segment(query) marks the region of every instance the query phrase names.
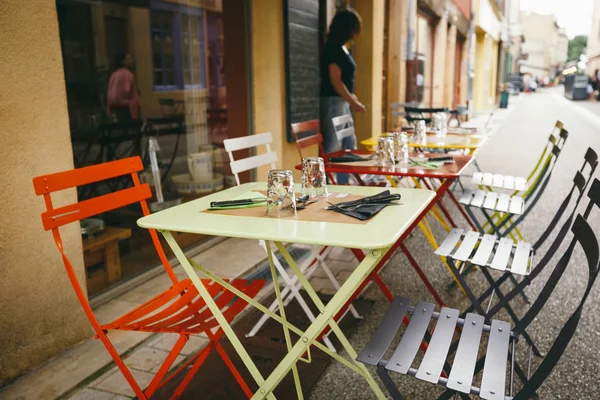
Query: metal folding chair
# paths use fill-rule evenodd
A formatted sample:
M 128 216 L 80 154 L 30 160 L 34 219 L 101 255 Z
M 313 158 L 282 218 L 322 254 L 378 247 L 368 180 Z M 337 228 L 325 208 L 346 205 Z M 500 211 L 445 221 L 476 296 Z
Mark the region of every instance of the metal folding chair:
M 139 202 L 143 216 L 150 214 L 146 201 L 151 195 L 149 184 L 140 184 L 137 172 L 144 170 L 139 156 L 125 159 L 78 169 L 35 177 L 33 183 L 37 195 L 43 195 L 46 209 L 41 215 L 44 229 L 52 231 L 53 238 L 60 253 L 68 276 L 77 297 L 94 330 L 139 399 L 148 399 L 161 387 L 181 371 L 186 371 L 186 375 L 173 394 L 173 398 L 178 398 L 213 349 L 217 351 L 246 395 L 250 398 L 253 394 L 219 343 L 223 333 L 190 279 L 178 280 L 168 261 L 155 230 L 149 230 L 155 248 L 166 272 L 172 282 L 172 286 L 163 292 L 110 323 L 101 325 L 94 314 L 63 246 L 59 230 L 61 226 Z M 179 338 L 147 388 L 141 388 L 111 342 L 107 334 L 111 330 L 172 333 L 177 334 Z M 55 208 L 50 195 L 55 192 L 127 175 L 131 176 L 133 185 L 127 188 L 68 205 Z M 248 304 L 220 285 L 209 280 L 203 281 L 230 323 Z M 169 370 L 191 335 L 205 333 L 210 342 L 204 349 L 189 359 L 175 371 L 167 376 Z M 264 280 L 251 281 L 236 279 L 229 283 L 253 299 L 265 284 Z
M 597 237 L 587 221 L 593 207 L 600 207 L 600 182 L 596 179 L 588 195 L 591 200 L 583 215 L 578 215 L 571 228 L 570 220 L 566 225 L 573 233 L 574 237 L 566 251 L 559 260 L 535 302 L 515 327 L 503 321 L 495 320 L 488 324 L 483 316 L 469 313 L 463 318 L 459 317 L 459 310 L 442 307 L 439 313 L 434 311 L 435 305 L 421 301 L 412 307 L 410 298 L 396 297 L 376 331 L 356 359 L 368 365 L 376 366 L 377 372 L 393 399 L 404 399 L 390 377 L 390 372 L 412 376 L 420 380 L 445 387 L 445 391 L 437 399 L 450 399 L 454 395 L 468 400 L 470 394 L 489 400 L 506 400 L 506 391 L 512 400 L 525 400 L 537 397 L 536 392 L 555 367 L 575 334 L 583 309 L 600 270 L 599 263 L 599 247 Z M 526 373 L 515 360 L 515 346 L 521 336 L 546 304 L 571 261 L 571 256 L 578 243 L 583 250 L 587 260 L 588 276 L 586 288 L 578 306 L 563 327 L 537 369 L 531 374 L 531 350 Z M 383 359 L 399 329 L 403 319 L 407 314 L 411 316 L 410 322 L 389 359 Z M 435 327 L 425 354 L 417 367 L 413 367 L 419 345 L 425 337 L 432 322 Z M 451 365 L 447 355 L 453 354 L 451 347 L 454 334 L 461 335 Z M 513 398 L 515 374 L 524 384 Z M 488 340 L 483 357 L 478 358 L 484 337 Z M 481 383 L 476 383 L 475 378 L 482 371 Z
M 533 183 L 523 196 L 516 194 L 500 193 L 481 189 L 476 191 L 466 190 L 458 201 L 464 205 L 467 212 L 479 231 L 504 237 L 510 235 L 515 231 L 521 240 L 525 240 L 522 234 L 515 230 L 524 218 L 534 207 L 545 190 L 550 179 L 557 160 L 568 136 L 568 132 L 562 128 L 557 138 L 551 135 L 549 139 L 549 153 L 545 160 L 540 166 L 540 171 Z M 479 209 L 488 224 L 489 228 L 479 222 L 472 209 Z M 510 236 L 516 241 L 516 237 Z
M 573 185 L 547 227 L 534 244 L 522 241 L 517 244 L 507 238 L 498 238 L 493 235 L 458 229 L 453 229 L 436 251 L 436 255 L 446 258 L 447 263 L 472 304 L 465 312 L 476 312 L 488 321 L 502 309 L 506 310 L 515 324 L 520 320 L 510 304 L 510 300 L 520 294 L 527 302 L 529 300 L 524 294 L 525 288 L 538 276 L 555 254 L 565 237 L 576 210 L 598 165 L 598 155 L 593 149 L 588 148 L 581 168 L 576 172 Z M 489 287 L 478 298 L 473 292 L 460 272 L 471 268 L 476 265 L 486 278 Z M 559 222 L 566 215 L 566 221 L 546 253 L 537 265 L 534 262 L 534 257 L 542 245 L 556 228 Z M 509 279 L 515 287 L 506 294 L 502 292 L 501 285 Z M 533 346 L 536 355 L 541 354 L 525 331 L 522 336 Z M 491 270 L 504 272 L 500 278 L 494 279 Z M 494 296 L 498 296 L 498 302 L 492 307 Z M 489 297 L 488 306 L 481 304 Z M 517 278 L 523 279 L 520 283 Z
M 238 185 L 240 184 L 239 174 L 246 171 L 269 164 L 274 170 L 277 159 L 277 154 L 271 151 L 272 136 L 270 132 L 224 140 L 225 150 L 229 156 L 231 169 Z M 282 265 L 277 257 L 273 257 L 273 262 L 283 281 L 284 287 L 281 292 L 282 297 L 286 306 L 295 298 L 311 322 L 315 320 L 314 314 L 300 293 L 301 285 L 296 276 L 291 276 Z M 300 267 L 308 280 L 318 268 L 321 268 L 337 291 L 341 288 L 339 283 L 327 265 L 325 259 L 332 249 L 325 247 L 318 247 L 312 249 L 310 254 Z M 233 153 L 240 150 L 255 148 L 264 145 L 266 149 L 265 153 L 242 159 L 236 160 Z M 246 336 L 253 337 L 270 317 L 264 314 Z M 325 335 L 322 342 L 332 351 L 336 352 L 335 347 Z M 268 308 L 274 312 L 280 307 L 276 298 Z M 362 318 L 353 306 L 349 306 L 349 310 L 355 318 Z M 268 253 L 265 241 L 259 241 L 262 248 Z

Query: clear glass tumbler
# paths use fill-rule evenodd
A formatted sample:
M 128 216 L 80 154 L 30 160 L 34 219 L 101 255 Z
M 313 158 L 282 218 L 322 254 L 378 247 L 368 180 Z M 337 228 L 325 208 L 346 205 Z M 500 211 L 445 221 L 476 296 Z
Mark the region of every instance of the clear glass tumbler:
M 378 139 L 378 146 L 376 156 L 377 164 L 378 166 L 387 167 L 395 165 L 395 142 L 394 137 L 388 134 L 383 134 Z
M 302 180 L 301 191 L 302 195 L 307 195 L 311 198 L 322 197 L 327 197 L 328 193 L 327 188 L 324 160 L 320 157 L 307 157 L 302 160 Z
M 296 202 L 294 190 L 293 174 L 291 170 L 286 170 L 277 169 L 268 171 L 268 185 L 267 194 L 266 215 L 279 218 L 282 217 L 296 216 Z
M 394 132 L 395 140 L 395 163 L 409 163 L 409 158 L 408 137 L 405 132 Z
M 426 125 L 424 120 L 418 120 L 414 122 L 415 139 L 415 143 L 421 144 L 425 144 L 426 142 L 426 138 L 427 130 Z
M 445 137 L 447 133 L 447 129 L 448 121 L 446 113 L 437 113 L 436 115 L 438 116 L 437 121 L 437 136 L 444 137 Z

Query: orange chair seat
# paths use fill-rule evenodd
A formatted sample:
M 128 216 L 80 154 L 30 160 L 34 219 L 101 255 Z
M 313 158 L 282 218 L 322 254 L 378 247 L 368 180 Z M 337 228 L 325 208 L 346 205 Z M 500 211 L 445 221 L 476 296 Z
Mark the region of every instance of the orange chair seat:
M 119 330 L 149 332 L 167 332 L 183 334 L 196 334 L 204 332 L 218 326 L 218 323 L 202 299 L 198 291 L 190 279 L 185 279 L 175 284 L 167 290 L 110 323 L 103 325 L 102 330 Z M 246 307 L 247 302 L 240 298 L 236 298 L 234 294 L 213 281 L 203 278 L 203 283 L 229 323 Z M 253 299 L 265 284 L 266 280 L 257 280 L 249 281 L 242 279 L 235 279 L 230 284 Z

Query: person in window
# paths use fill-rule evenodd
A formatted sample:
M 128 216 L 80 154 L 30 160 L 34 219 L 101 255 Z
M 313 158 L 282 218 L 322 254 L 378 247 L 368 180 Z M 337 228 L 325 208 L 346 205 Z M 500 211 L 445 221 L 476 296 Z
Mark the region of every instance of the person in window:
M 112 117 L 118 122 L 124 122 L 139 119 L 140 103 L 139 96 L 137 91 L 134 74 L 131 70 L 133 63 L 132 58 L 129 54 L 117 56 L 115 65 L 118 67 L 112 74 L 109 80 L 107 95 L 107 114 Z
M 361 30 L 361 18 L 355 11 L 349 8 L 345 8 L 337 11 L 330 25 L 327 39 L 324 45 L 321 57 L 320 118 L 321 128 L 324 139 L 323 145 L 326 153 L 330 153 L 342 149 L 356 149 L 356 135 L 344 138 L 342 144 L 338 141 L 332 121 L 332 118 L 347 114 L 351 112 L 362 112 L 366 109 L 353 92 L 355 83 L 356 63 L 346 47 L 348 43 L 357 38 Z M 348 174 L 337 174 L 337 184 L 348 184 Z

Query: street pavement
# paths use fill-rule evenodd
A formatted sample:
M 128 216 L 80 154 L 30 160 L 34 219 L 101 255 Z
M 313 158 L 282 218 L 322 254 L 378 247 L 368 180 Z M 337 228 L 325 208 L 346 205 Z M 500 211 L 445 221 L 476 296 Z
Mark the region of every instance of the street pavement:
M 522 176 L 527 176 L 534 166 L 557 119 L 561 120 L 569 133 L 569 137 L 560 156 L 548 187 L 539 203 L 522 224 L 522 230 L 528 241 L 535 242 L 549 222 L 572 186 L 574 172 L 581 167 L 586 150 L 590 146 L 600 153 L 600 102 L 572 102 L 562 97 L 562 87 L 520 95 L 518 103 L 504 119 L 494 116 L 491 122 L 499 128 L 476 156 L 482 171 Z M 576 335 L 556 368 L 538 392 L 542 399 L 557 399 L 590 400 L 600 398 L 600 352 L 597 345 L 600 340 L 600 288 L 597 283 L 588 301 Z M 587 267 L 582 252 L 577 248 L 565 277 L 558 286 L 544 309 L 530 327 L 530 333 L 543 352 L 549 349 L 560 329 L 575 309 L 581 298 L 587 278 Z M 341 364 L 334 362 L 311 393 L 310 399 L 368 399 L 374 397 L 364 380 Z M 450 276 L 421 233 L 416 231 L 407 241 L 408 246 L 448 305 L 460 309 L 467 308 L 467 300 L 457 289 L 449 290 Z M 395 294 L 412 298 L 414 303 L 420 300 L 434 301 L 402 253 L 397 253 L 383 273 L 383 278 Z M 376 328 L 389 304 L 374 285 L 364 295 L 376 301 L 371 313 L 366 316 L 359 329 L 350 339 L 355 349 L 360 351 Z M 413 378 L 395 374 L 393 378 L 407 399 L 434 399 L 442 392 L 439 388 Z M 536 297 L 551 272 L 549 267 L 526 291 L 531 299 Z M 517 346 L 517 358 L 521 365 L 527 365 L 528 349 L 523 340 Z M 483 276 L 476 272 L 467 278 L 476 292 L 482 289 Z M 596 232 L 600 232 L 600 211 L 596 210 L 590 220 Z M 519 299 L 514 303 L 521 316 L 528 306 Z M 445 237 L 445 231 L 434 223 L 435 236 L 440 240 Z M 455 214 L 455 219 L 460 227 L 466 227 L 465 221 Z M 544 254 L 552 240 L 548 240 L 537 254 Z M 553 267 L 561 254 L 560 250 L 549 266 Z M 541 359 L 534 357 L 533 368 L 539 364 Z M 508 320 L 506 315 L 500 314 L 499 318 Z

